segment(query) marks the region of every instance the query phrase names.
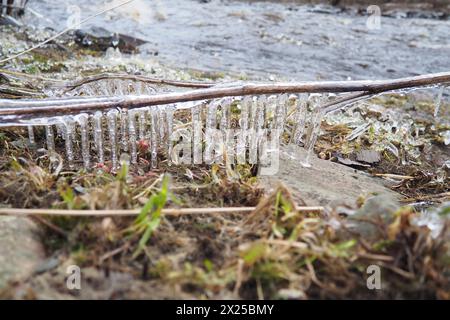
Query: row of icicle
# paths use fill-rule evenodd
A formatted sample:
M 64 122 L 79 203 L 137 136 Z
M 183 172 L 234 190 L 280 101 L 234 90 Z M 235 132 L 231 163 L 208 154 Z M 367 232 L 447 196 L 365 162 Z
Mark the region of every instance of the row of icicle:
M 174 127 L 174 114 L 180 106 L 174 105 L 166 105 L 127 110 L 119 110 L 115 109 L 104 112 L 98 111 L 93 114 L 84 113 L 73 116 L 63 116 L 46 119 L 46 147 L 50 155 L 55 152 L 55 135 L 64 140 L 66 157 L 69 168 L 74 168 L 76 142 L 80 145 L 82 162 L 85 168 L 91 168 L 93 163 L 105 163 L 105 149 L 108 152 L 112 168 L 117 169 L 119 165 L 118 160 L 122 153 L 129 153 L 131 165 L 138 163 L 138 146 L 142 144 L 148 147 L 152 168 L 157 166 L 158 150 L 166 150 L 164 154 L 173 156 L 172 151 L 175 142 L 171 138 L 175 129 L 187 127 L 178 118 Z M 295 126 L 289 126 L 289 142 L 305 146 L 311 154 L 318 135 L 323 114 L 320 104 L 325 100 L 325 95 L 282 95 L 275 96 L 242 97 L 217 99 L 207 102 L 201 102 L 191 108 L 190 130 L 191 138 L 194 143 L 203 143 L 207 146 L 212 144 L 213 136 L 204 133 L 209 128 L 219 129 L 223 134 L 224 142 L 231 138 L 226 136 L 226 130 L 235 127 L 255 133 L 238 142 L 237 147 L 238 153 L 247 150 L 249 163 L 256 163 L 263 129 L 285 131 L 288 117 Z M 211 161 L 193 152 L 192 162 Z M 28 126 L 30 143 L 35 143 L 33 126 Z M 238 112 L 238 124 L 231 125 L 232 112 Z M 236 107 L 238 111 L 232 111 L 232 106 Z M 280 140 L 285 139 L 280 135 Z
M 212 146 L 214 137 L 205 133 L 208 128 L 220 129 L 225 143 L 228 139 L 225 130 L 232 127 L 231 120 L 232 104 L 236 106 L 238 114 L 237 129 L 254 130 L 243 140 L 238 140 L 236 154 L 248 153 L 248 163 L 258 163 L 258 152 L 261 152 L 261 129 L 276 129 L 287 132 L 289 141 L 280 135 L 280 141 L 292 143 L 306 147 L 307 155 L 303 162 L 307 166 L 320 130 L 321 121 L 324 115 L 321 106 L 329 100 L 330 96 L 326 94 L 307 94 L 293 95 L 281 94 L 283 95 L 261 96 L 230 97 L 195 103 L 181 103 L 173 105 L 155 106 L 131 110 L 111 110 L 104 112 L 98 111 L 94 114 L 83 114 L 50 118 L 46 127 L 46 146 L 49 153 L 55 153 L 55 134 L 65 140 L 66 157 L 69 168 L 74 168 L 75 154 L 75 144 L 79 141 L 84 168 L 91 168 L 94 162 L 101 164 L 105 162 L 105 149 L 109 155 L 112 168 L 117 170 L 121 153 L 129 153 L 132 165 L 138 162 L 138 145 L 142 144 L 148 147 L 152 168 L 157 167 L 158 151 L 164 149 L 170 163 L 171 157 L 176 158 L 172 151 L 174 143 L 170 138 L 177 127 L 187 127 L 178 119 L 174 119 L 174 112 L 187 106 L 191 109 L 191 130 L 189 139 L 198 144 L 204 142 L 206 147 Z M 86 84 L 65 94 L 69 95 L 84 95 L 88 96 L 99 95 L 154 94 L 156 90 L 147 84 L 128 80 L 105 80 Z M 210 153 L 206 152 L 204 157 L 193 149 L 192 163 L 211 162 Z M 439 86 L 433 115 L 438 116 L 445 86 Z M 34 128 L 28 127 L 30 142 L 34 143 Z M 45 119 L 36 123 L 46 123 Z M 182 132 L 181 137 L 187 134 Z

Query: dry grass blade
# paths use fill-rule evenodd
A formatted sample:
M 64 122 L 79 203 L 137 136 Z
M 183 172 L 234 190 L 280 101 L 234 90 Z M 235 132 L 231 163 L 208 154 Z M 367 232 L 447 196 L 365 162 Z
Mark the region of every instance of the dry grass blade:
M 63 216 L 95 216 L 99 217 L 112 216 L 135 216 L 140 213 L 140 209 L 122 210 L 75 210 L 53 209 L 34 209 L 12 208 L 0 208 L 0 215 L 26 216 L 31 215 Z M 162 213 L 167 216 L 190 215 L 215 214 L 251 213 L 251 212 L 255 211 L 256 207 L 222 207 L 218 208 L 195 208 L 167 209 L 163 209 Z M 322 212 L 325 208 L 318 206 L 299 206 L 295 209 L 299 212 Z

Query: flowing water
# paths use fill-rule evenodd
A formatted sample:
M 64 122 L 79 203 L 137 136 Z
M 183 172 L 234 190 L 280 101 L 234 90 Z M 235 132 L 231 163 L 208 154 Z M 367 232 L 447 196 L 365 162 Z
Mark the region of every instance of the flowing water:
M 209 1 L 183 0 L 136 0 L 131 4 L 114 10 L 89 21 L 83 28 L 105 28 L 107 34 L 119 33 L 140 38 L 149 42 L 140 47 L 143 57 L 148 60 L 156 59 L 176 68 L 189 68 L 207 71 L 229 72 L 266 78 L 272 75 L 298 80 L 310 80 L 325 79 L 329 80 L 394 78 L 450 70 L 450 19 L 396 18 L 382 14 L 379 27 L 370 27 L 368 14 L 349 10 L 342 12 L 336 7 L 299 5 L 294 2 L 213 0 Z M 67 26 L 68 19 L 75 18 L 78 11 L 82 19 L 109 6 L 104 3 L 119 4 L 119 0 L 104 2 L 76 1 L 79 11 L 73 10 L 73 1 L 35 0 L 27 4 L 41 17 L 29 12 L 25 18 L 25 23 L 62 30 Z

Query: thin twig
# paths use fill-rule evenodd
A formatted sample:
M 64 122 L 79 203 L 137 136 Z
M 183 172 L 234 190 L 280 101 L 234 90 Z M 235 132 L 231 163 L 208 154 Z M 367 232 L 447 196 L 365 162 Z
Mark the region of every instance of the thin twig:
M 113 209 L 107 210 L 76 210 L 54 209 L 38 209 L 16 208 L 0 208 L 0 215 L 26 216 L 31 215 L 65 216 L 133 216 L 138 215 L 141 211 L 141 209 L 118 210 Z M 244 213 L 248 213 L 254 211 L 256 207 L 219 207 L 215 208 L 179 208 L 181 209 L 172 208 L 162 209 L 162 215 L 170 216 L 204 214 L 223 214 Z M 299 206 L 295 208 L 299 212 L 322 212 L 325 208 L 318 206 Z
M 381 177 L 396 179 L 403 180 L 410 180 L 415 178 L 413 176 L 409 176 L 393 174 L 384 173 L 380 173 L 378 174 L 374 174 L 374 176 Z
M 166 85 L 178 87 L 195 88 L 207 88 L 211 87 L 215 85 L 215 83 L 207 82 L 180 81 L 159 78 L 155 78 L 139 75 L 117 74 L 103 73 L 88 77 L 87 77 L 73 83 L 69 83 L 62 85 L 67 88 L 65 92 L 71 91 L 72 90 L 83 85 L 101 80 L 114 79 L 126 80 L 130 80 L 153 84 Z

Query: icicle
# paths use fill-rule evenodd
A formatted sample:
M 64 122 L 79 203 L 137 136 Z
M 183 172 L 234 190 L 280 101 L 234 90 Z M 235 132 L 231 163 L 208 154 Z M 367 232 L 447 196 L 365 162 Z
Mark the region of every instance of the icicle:
M 444 90 L 444 86 L 440 86 L 438 90 L 438 92 L 435 103 L 434 116 L 434 118 L 437 118 L 439 113 L 442 102 L 442 98 Z
M 310 160 L 311 157 L 314 151 L 314 147 L 320 132 L 320 128 L 322 120 L 324 115 L 324 111 L 321 107 L 320 105 L 317 105 L 315 109 L 311 118 L 311 129 L 309 138 L 306 144 L 307 149 L 307 153 L 305 159 L 300 163 L 305 167 L 311 167 Z
M 128 118 L 129 122 L 128 124 L 129 140 L 131 148 L 131 163 L 136 165 L 137 161 L 137 156 L 136 135 L 135 122 L 136 114 L 134 110 L 130 110 L 129 113 Z
M 65 140 L 66 138 L 65 127 L 63 123 L 59 123 L 55 125 L 57 126 L 56 127 L 57 137 L 61 138 Z
M 228 129 L 229 129 L 230 125 L 230 120 L 231 120 L 230 116 L 231 110 L 231 105 L 232 99 L 230 98 L 225 98 L 220 102 L 221 108 L 222 113 L 220 123 L 220 130 L 223 132 Z
M 168 164 L 171 165 L 171 161 L 173 145 L 172 143 L 173 125 L 173 116 L 175 108 L 175 106 L 171 105 L 166 108 L 167 133 L 167 150 Z
M 31 144 L 35 144 L 35 139 L 34 130 L 33 126 L 28 126 L 28 130 L 29 142 Z
M 165 117 L 166 114 L 165 111 L 166 106 L 164 106 L 160 108 L 159 107 L 157 115 L 158 117 L 159 132 L 160 140 L 161 144 L 164 140 L 165 142 L 166 132 L 166 125 L 167 125 Z
M 293 141 L 296 145 L 300 145 L 303 141 L 303 136 L 305 132 L 306 119 L 307 113 L 307 102 L 308 94 L 300 94 L 296 102 L 296 109 L 297 107 L 295 121 L 295 130 L 293 136 Z
M 237 164 L 244 164 L 246 159 L 247 139 L 248 135 L 249 123 L 249 110 L 251 102 L 251 97 L 247 96 L 242 100 L 241 104 L 241 112 L 239 121 L 240 127 L 236 149 L 237 157 Z
M 120 114 L 120 124 L 121 138 L 121 142 L 122 150 L 126 152 L 128 151 L 128 142 L 129 144 L 128 135 L 128 134 L 129 114 L 127 109 L 124 109 Z
M 139 140 L 145 140 L 146 136 L 146 120 L 147 110 L 145 109 L 138 111 L 139 123 Z
M 51 125 L 48 125 L 44 128 L 46 128 L 46 136 L 47 150 L 49 154 L 53 154 L 55 151 L 55 146 L 53 129 Z
M 108 122 L 109 138 L 110 142 L 111 152 L 112 170 L 114 171 L 118 168 L 117 149 L 116 132 L 117 128 L 116 123 L 116 117 L 118 112 L 116 110 L 112 110 L 107 113 Z
M 207 106 L 206 115 L 206 121 L 205 126 L 206 124 L 205 137 L 205 155 L 204 157 L 205 163 L 209 164 L 213 162 L 211 158 L 214 139 L 215 130 L 217 129 L 217 118 L 218 100 L 214 100 Z
M 103 143 L 102 122 L 103 115 L 102 112 L 98 111 L 94 114 L 93 121 L 94 119 L 94 139 L 97 151 L 98 161 L 99 163 L 103 163 L 104 161 Z
M 276 108 L 275 111 L 274 121 L 275 119 L 275 128 L 280 130 L 281 133 L 284 130 L 285 122 L 287 111 L 287 104 L 288 98 L 287 94 L 283 94 L 278 97 Z
M 72 169 L 74 168 L 74 154 L 73 150 L 74 128 L 74 121 L 72 116 L 65 116 L 63 117 L 63 121 L 65 128 L 65 137 L 66 137 L 65 141 L 66 155 L 68 162 L 69 168 Z
M 207 107 L 206 126 L 206 128 L 211 129 L 216 129 L 217 127 L 217 109 L 218 105 L 217 104 L 217 100 L 213 100 Z
M 224 157 L 227 163 L 234 163 L 234 136 L 230 129 L 231 125 L 231 108 L 232 98 L 224 98 L 220 104 L 222 113 L 220 123 L 220 130 L 222 134 L 224 144 L 223 149 L 222 155 L 227 157 Z
M 86 114 L 81 114 L 77 116 L 77 122 L 79 123 L 81 131 L 81 141 L 82 157 L 84 165 L 84 168 L 88 169 L 90 165 L 90 159 L 89 144 L 88 119 L 88 115 Z
M 276 115 L 277 104 L 277 100 L 275 95 L 274 95 L 267 97 L 265 113 L 266 119 L 266 123 L 268 123 L 270 129 L 275 129 L 276 127 L 275 119 Z
M 122 96 L 125 95 L 125 91 L 124 88 L 125 90 L 123 83 L 123 81 L 117 80 L 116 81 L 117 94 Z
M 265 125 L 266 103 L 267 99 L 264 95 L 257 100 L 258 107 L 256 111 L 256 118 L 255 129 L 262 129 L 266 126 Z
M 202 105 L 197 105 L 191 108 L 192 121 L 193 143 L 193 163 L 196 164 L 201 164 L 202 162 L 202 124 L 201 115 Z
M 261 96 L 259 97 L 255 97 L 253 98 L 251 118 L 250 119 L 250 129 L 251 135 L 249 138 L 250 143 L 249 152 L 249 164 L 256 164 L 258 161 L 258 148 L 260 144 L 260 136 L 263 134 L 262 129 L 264 128 L 265 120 L 265 110 L 266 96 Z
M 153 107 L 150 112 L 151 112 L 151 166 L 152 168 L 156 168 L 157 164 L 157 150 L 158 146 L 157 145 L 158 141 L 157 136 L 157 122 L 156 109 Z

